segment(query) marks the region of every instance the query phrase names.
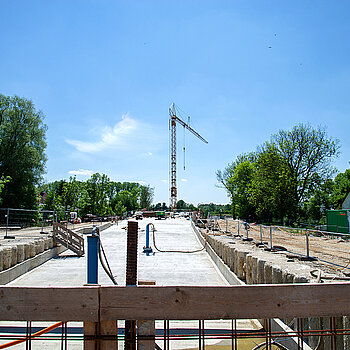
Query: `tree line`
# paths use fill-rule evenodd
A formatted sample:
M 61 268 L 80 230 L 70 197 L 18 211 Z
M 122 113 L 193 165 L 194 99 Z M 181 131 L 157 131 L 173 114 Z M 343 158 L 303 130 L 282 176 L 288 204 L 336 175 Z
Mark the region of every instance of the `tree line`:
M 154 189 L 149 186 L 140 185 L 139 183 L 125 182 L 119 182 L 111 181 L 106 174 L 95 173 L 87 181 L 79 181 L 74 177 L 70 177 L 69 181 L 62 180 L 56 181 L 40 186 L 39 190 L 44 198 L 42 202 L 42 208 L 46 210 L 51 210 L 59 212 L 72 211 L 77 211 L 80 217 L 87 214 L 91 214 L 99 216 L 112 216 L 116 215 L 121 216 L 129 212 L 142 209 L 150 209 L 152 204 Z
M 323 127 L 313 128 L 309 125 L 300 124 L 289 130 L 281 130 L 253 152 L 238 155 L 235 160 L 224 169 L 216 172 L 218 183 L 226 189 L 231 201 L 233 216 L 252 221 L 277 222 L 287 224 L 304 221 L 309 222 L 322 222 L 326 209 L 340 209 L 343 200 L 350 189 L 350 169 L 332 179 L 336 173 L 336 169 L 332 165 L 333 160 L 339 155 L 340 147 L 338 140 L 328 136 L 326 131 Z

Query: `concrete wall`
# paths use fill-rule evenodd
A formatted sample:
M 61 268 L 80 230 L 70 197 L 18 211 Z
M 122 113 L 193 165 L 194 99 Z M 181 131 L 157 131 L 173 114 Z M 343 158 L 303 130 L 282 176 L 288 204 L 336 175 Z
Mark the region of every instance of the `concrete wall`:
M 302 283 L 317 282 L 309 273 L 316 268 L 310 264 L 306 264 L 294 259 L 288 258 L 286 254 L 267 252 L 249 242 L 244 242 L 239 239 L 235 239 L 233 235 L 228 235 L 209 233 L 202 229 L 201 234 L 207 239 L 207 243 L 210 245 L 209 250 L 212 249 L 221 259 L 225 266 L 229 269 L 243 282 L 247 284 L 271 284 Z M 315 317 L 303 320 L 303 324 L 309 329 L 329 329 L 330 319 L 324 317 L 322 318 Z M 330 337 L 321 337 L 316 336 L 305 339 L 312 349 L 318 345 L 318 350 L 327 350 L 331 348 Z M 350 336 L 336 336 L 336 350 L 342 350 L 349 349 L 350 340 Z M 345 316 L 336 318 L 336 324 L 337 328 L 348 328 L 350 323 L 349 317 Z M 296 331 L 297 324 L 290 319 L 283 321 Z M 218 266 L 225 277 L 224 269 Z M 275 327 L 283 327 L 282 322 Z

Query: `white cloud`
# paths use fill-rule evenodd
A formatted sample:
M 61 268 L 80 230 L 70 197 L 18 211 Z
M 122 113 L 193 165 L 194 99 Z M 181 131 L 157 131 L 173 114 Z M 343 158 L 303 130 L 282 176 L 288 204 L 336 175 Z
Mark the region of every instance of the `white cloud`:
M 80 169 L 78 170 L 72 170 L 67 173 L 74 175 L 78 175 L 91 176 L 94 172 L 91 170 Z
M 169 181 L 162 179 L 161 182 L 166 183 Z
M 123 115 L 121 121 L 117 122 L 113 127 L 107 126 L 101 128 L 96 132 L 99 134 L 100 140 L 95 142 L 89 142 L 77 140 L 66 140 L 66 142 L 72 145 L 79 151 L 85 153 L 94 153 L 99 152 L 103 150 L 114 148 L 119 148 L 123 147 L 127 143 L 125 138 L 138 128 L 138 122 L 127 115 Z
M 187 182 L 189 180 L 185 178 L 182 178 L 181 181 L 183 182 Z

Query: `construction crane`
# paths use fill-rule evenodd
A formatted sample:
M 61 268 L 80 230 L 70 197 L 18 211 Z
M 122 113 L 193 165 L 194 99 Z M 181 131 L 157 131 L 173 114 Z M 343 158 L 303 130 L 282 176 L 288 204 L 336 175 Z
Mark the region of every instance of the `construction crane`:
M 177 205 L 177 182 L 176 177 L 177 167 L 176 144 L 176 123 L 178 123 L 186 129 L 196 136 L 205 143 L 209 143 L 203 137 L 186 123 L 177 116 L 174 102 L 169 109 L 169 116 L 170 116 L 169 120 L 170 142 L 170 174 L 171 178 L 170 187 L 170 204 L 171 210 L 175 210 Z

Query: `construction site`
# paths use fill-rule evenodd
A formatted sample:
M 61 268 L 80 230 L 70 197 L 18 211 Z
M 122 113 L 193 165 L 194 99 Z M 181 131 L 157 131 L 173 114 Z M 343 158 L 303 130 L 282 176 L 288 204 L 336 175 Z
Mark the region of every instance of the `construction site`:
M 349 245 L 347 233 L 300 229 L 250 223 L 230 217 L 221 218 L 206 216 L 197 211 L 177 214 L 177 165 L 176 124 L 180 125 L 203 142 L 208 142 L 189 125 L 177 116 L 175 104 L 169 109 L 170 171 L 170 212 L 140 212 L 118 221 L 113 218 L 99 222 L 76 223 L 67 221 L 59 222 L 55 214 L 40 227 L 24 227 L 20 222 L 10 225 L 10 209 L 5 210 L 0 245 L 0 349 L 162 349 L 213 349 L 252 350 L 265 349 L 344 350 L 350 348 L 350 292 Z

